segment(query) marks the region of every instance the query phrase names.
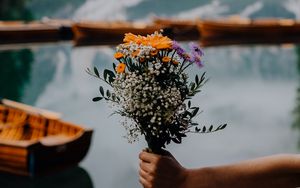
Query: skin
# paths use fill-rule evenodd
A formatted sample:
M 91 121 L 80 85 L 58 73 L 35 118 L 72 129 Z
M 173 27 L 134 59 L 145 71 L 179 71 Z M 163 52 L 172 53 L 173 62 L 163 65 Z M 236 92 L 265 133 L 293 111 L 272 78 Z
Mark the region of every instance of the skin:
M 139 179 L 144 188 L 220 188 L 218 187 L 227 188 L 235 188 L 233 187 L 242 188 L 267 188 L 271 187 L 278 188 L 293 188 L 300 187 L 300 155 L 294 154 L 286 154 L 276 155 L 244 161 L 233 164 L 221 166 L 192 169 L 187 169 L 181 166 L 179 162 L 167 151 L 162 155 L 159 155 L 142 151 L 139 156 L 140 160 Z

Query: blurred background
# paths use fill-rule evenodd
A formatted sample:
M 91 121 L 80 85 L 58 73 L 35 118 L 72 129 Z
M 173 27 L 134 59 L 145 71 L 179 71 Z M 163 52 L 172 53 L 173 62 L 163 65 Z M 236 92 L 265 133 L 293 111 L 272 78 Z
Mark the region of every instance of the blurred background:
M 214 134 L 196 135 L 189 135 L 181 145 L 172 144 L 167 147 L 183 165 L 190 168 L 230 163 L 262 156 L 280 153 L 299 153 L 300 107 L 300 48 L 295 44 L 290 45 L 254 45 L 211 47 L 205 48 L 205 67 L 201 69 L 189 69 L 190 74 L 199 74 L 205 71 L 210 79 L 201 93 L 194 98 L 194 104 L 199 106 L 204 111 L 196 118 L 199 123 L 205 125 L 226 123 L 230 125 L 223 131 Z M 140 187 L 138 180 L 138 153 L 147 146 L 143 138 L 133 144 L 128 144 L 124 136 L 125 130 L 120 123 L 121 118 L 117 115 L 111 116 L 112 111 L 106 103 L 92 103 L 92 98 L 98 95 L 99 81 L 91 77 L 85 72 L 85 68 L 96 66 L 100 69 L 111 68 L 114 50 L 113 46 L 74 47 L 71 41 L 47 44 L 6 47 L 0 47 L 0 97 L 18 101 L 64 114 L 63 119 L 80 124 L 95 130 L 91 147 L 87 156 L 82 163 L 69 174 L 65 172 L 60 177 L 52 177 L 57 186 L 74 187 L 74 185 L 65 183 L 77 179 L 86 187 L 97 187 L 114 188 L 118 187 L 131 188 Z M 4 21 L 13 20 L 24 20 L 67 19 L 75 21 L 86 20 L 107 21 L 120 20 L 149 22 L 155 17 L 183 19 L 208 18 L 217 19 L 237 15 L 243 18 L 283 18 L 300 19 L 300 0 L 262 0 L 258 1 L 248 0 L 239 1 L 231 0 L 188 0 L 184 1 L 178 0 L 109 0 L 0 0 L 0 20 Z M 15 186 L 17 177 L 9 177 L 0 174 L 0 184 L 9 187 Z M 42 183 L 30 182 L 29 187 L 42 187 Z M 41 181 L 48 183 L 49 178 Z M 19 186 L 25 184 L 20 180 Z M 79 177 L 83 178 L 82 182 Z

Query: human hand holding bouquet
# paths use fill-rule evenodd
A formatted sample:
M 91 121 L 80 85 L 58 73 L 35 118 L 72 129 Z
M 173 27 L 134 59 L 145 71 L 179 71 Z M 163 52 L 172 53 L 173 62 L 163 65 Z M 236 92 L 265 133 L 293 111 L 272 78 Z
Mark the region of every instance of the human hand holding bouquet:
M 117 46 L 115 56 L 118 62 L 117 66 L 113 63 L 113 71 L 105 69 L 102 77 L 95 66 L 93 70 L 87 69 L 88 74 L 96 77 L 111 86 L 112 90 L 104 91 L 104 87 L 100 86 L 100 96 L 93 98 L 93 101 L 99 101 L 103 99 L 112 102 L 114 106 L 118 108 L 115 112 L 126 118 L 123 124 L 127 131 L 127 135 L 129 142 L 135 141 L 139 135 L 144 135 L 147 142 L 150 152 L 160 153 L 161 149 L 172 141 L 176 143 L 181 143 L 183 137 L 186 137 L 186 133 L 205 133 L 214 132 L 225 128 L 227 124 L 222 124 L 216 128 L 212 127 L 199 126 L 193 119 L 199 112 L 199 107 L 193 107 L 190 100 L 192 96 L 201 91 L 200 88 L 204 85 L 207 80 L 204 73 L 200 76 L 196 75 L 194 81 L 189 82 L 185 70 L 194 63 L 200 68 L 203 66 L 202 58 L 203 52 L 199 46 L 194 43 L 190 44 L 190 52 L 186 51 L 176 42 L 158 32 L 145 36 L 136 35 L 129 33 L 125 34 L 124 43 Z

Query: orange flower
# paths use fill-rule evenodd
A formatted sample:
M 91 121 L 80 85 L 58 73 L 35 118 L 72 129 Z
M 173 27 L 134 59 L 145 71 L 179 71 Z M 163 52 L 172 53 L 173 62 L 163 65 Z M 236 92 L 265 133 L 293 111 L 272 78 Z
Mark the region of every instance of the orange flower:
M 168 49 L 172 47 L 172 41 L 167 37 L 154 37 L 150 42 L 150 43 L 152 47 L 157 49 L 159 50 L 164 49 Z
M 157 32 L 153 33 L 155 34 L 149 35 L 147 37 L 139 35 L 135 35 L 131 33 L 126 33 L 125 36 L 123 40 L 126 44 L 130 44 L 128 43 L 133 42 L 139 45 L 141 44 L 145 45 L 149 45 L 158 50 L 165 49 L 170 49 L 172 46 L 172 40 L 169 38 L 160 34 Z
M 138 36 L 131 33 L 126 33 L 124 38 L 123 41 L 128 44 L 128 43 L 133 42 L 139 44 L 141 44 L 143 42 L 144 38 L 143 36 L 138 35 Z
M 165 63 L 166 63 L 170 62 L 171 58 L 167 56 L 166 56 L 162 58 L 162 62 Z
M 119 63 L 116 68 L 117 73 L 124 73 L 125 72 L 126 64 L 122 63 Z
M 131 33 L 126 33 L 124 39 L 122 40 L 126 43 L 134 42 L 137 36 Z
M 175 65 L 178 65 L 179 63 L 179 62 L 174 60 L 174 61 L 171 62 Z
M 116 52 L 114 55 L 114 57 L 118 60 L 124 57 L 124 55 L 120 52 Z
M 144 45 L 151 45 L 152 47 L 157 49 L 158 50 L 164 49 L 168 49 L 172 47 L 172 40 L 169 38 L 160 34 L 157 32 L 153 33 L 155 34 L 149 35 L 146 37 L 145 38 L 143 42 Z
M 131 55 L 133 56 L 131 57 L 137 57 L 140 51 L 139 50 L 135 50 Z

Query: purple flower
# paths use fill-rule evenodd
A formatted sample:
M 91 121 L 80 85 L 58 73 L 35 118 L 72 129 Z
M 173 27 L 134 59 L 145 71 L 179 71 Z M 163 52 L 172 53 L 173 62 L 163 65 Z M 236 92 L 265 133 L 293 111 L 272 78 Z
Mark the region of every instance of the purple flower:
M 180 46 L 178 42 L 174 41 L 173 41 L 172 45 L 172 49 L 174 49 L 178 55 L 182 58 L 184 58 L 184 57 L 186 53 L 186 51 Z
M 204 55 L 203 51 L 198 44 L 192 42 L 190 43 L 189 44 L 189 48 L 190 46 L 191 53 L 195 53 L 199 55 L 199 56 L 203 56 Z
M 197 66 L 198 64 L 198 67 L 202 68 L 204 66 L 203 62 L 201 58 L 201 54 L 200 56 L 199 53 L 194 51 L 194 52 L 191 53 L 191 55 L 190 62 L 195 63 Z
M 172 43 L 172 49 L 177 50 L 179 48 L 181 48 L 178 42 L 174 40 Z
M 172 45 L 172 49 L 174 49 L 179 57 L 185 60 L 186 61 L 191 61 L 191 56 L 190 54 L 186 52 L 186 50 L 181 47 L 178 42 L 174 41 L 173 41 Z

